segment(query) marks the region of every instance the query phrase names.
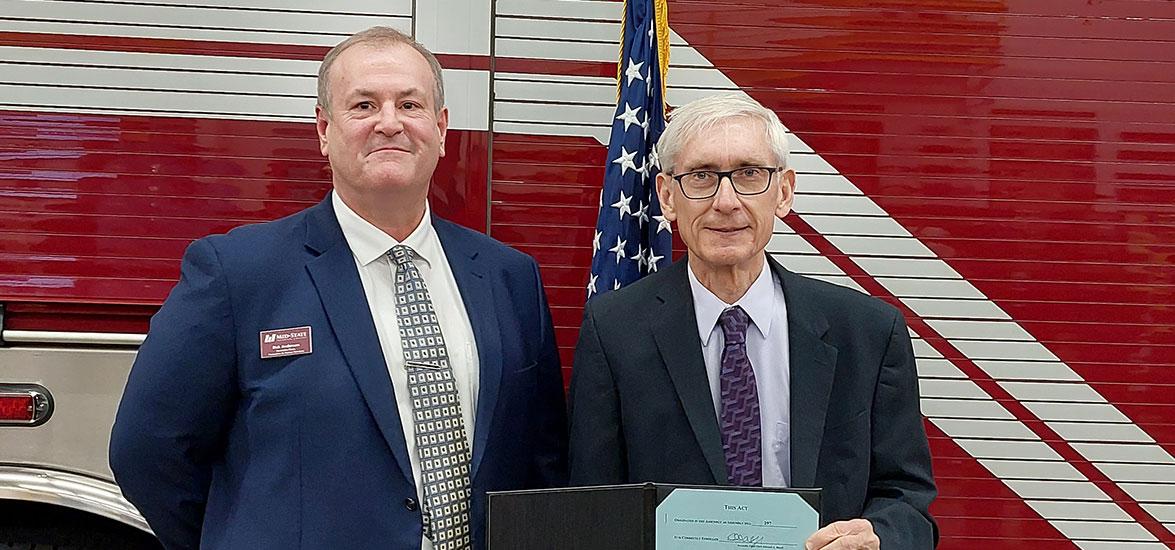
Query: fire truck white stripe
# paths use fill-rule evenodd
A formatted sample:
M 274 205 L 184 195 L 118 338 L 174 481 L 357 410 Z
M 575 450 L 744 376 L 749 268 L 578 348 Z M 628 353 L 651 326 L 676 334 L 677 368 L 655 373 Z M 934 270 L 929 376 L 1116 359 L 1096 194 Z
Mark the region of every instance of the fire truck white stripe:
M 1141 503 L 1143 502 L 1160 503 L 1168 503 L 1175 504 L 1175 491 L 1173 491 L 1169 482 L 1165 483 L 1137 483 L 1125 482 L 1118 485 L 1133 498 Z
M 335 6 L 322 2 L 313 12 L 269 11 L 262 9 L 237 9 L 226 7 L 188 7 L 181 5 L 139 4 L 133 5 L 110 2 L 9 0 L 5 6 L 5 19 L 0 22 L 0 30 L 8 31 L 132 37 L 228 41 L 237 42 L 314 45 L 330 46 L 356 31 L 375 25 L 388 25 L 411 33 L 411 0 L 390 0 L 374 14 L 350 14 L 327 11 Z M 61 16 L 68 12 L 68 21 Z
M 131 90 L 177 92 L 199 91 L 199 85 L 209 85 L 208 73 L 195 73 L 188 70 L 146 70 L 134 68 L 53 65 L 51 75 L 46 75 L 46 65 L 5 64 L 3 79 L 8 82 L 19 83 L 41 83 L 57 87 L 74 88 L 98 88 L 118 90 Z M 314 79 L 309 75 L 269 74 L 221 72 L 214 77 L 215 88 L 206 89 L 205 93 L 273 97 L 308 98 L 307 89 L 314 90 Z
M 592 93 L 590 103 L 599 103 L 604 94 L 600 91 L 606 89 L 610 95 L 609 101 L 615 101 L 616 78 L 576 75 L 558 75 L 548 74 L 538 75 L 527 73 L 516 73 L 499 71 L 495 73 L 495 82 L 523 81 L 524 82 L 533 81 L 537 90 L 542 90 L 546 84 L 561 83 L 576 83 L 588 85 L 584 88 L 593 88 L 597 90 Z M 560 95 L 556 96 L 549 94 L 535 94 L 527 91 L 526 87 L 510 87 L 518 95 L 515 99 L 526 99 L 539 100 L 545 98 L 560 97 L 568 91 L 560 87 Z M 495 94 L 499 96 L 503 93 L 499 91 Z M 534 80 L 539 77 L 542 80 Z M 601 94 L 598 98 L 595 94 Z
M 981 298 L 982 294 L 970 283 L 963 279 L 920 279 L 875 277 L 875 279 L 891 293 L 899 298 L 912 296 L 923 297 L 968 299 L 975 298 Z M 828 237 L 835 245 L 843 242 L 844 237 Z M 911 238 L 901 240 L 922 246 L 918 240 Z M 858 241 L 853 243 L 853 248 L 863 247 L 865 243 Z M 916 251 L 913 244 L 906 246 L 911 251 Z M 872 239 L 876 241 L 882 241 L 882 239 Z
M 1022 403 L 1039 418 L 1048 421 L 1081 421 L 1123 423 L 1129 424 L 1130 420 L 1113 406 L 1106 403 L 1064 403 L 1026 401 Z
M 837 195 L 808 193 L 801 188 L 797 188 L 794 207 L 796 212 L 807 214 L 826 214 L 839 213 L 847 215 L 865 216 L 870 215 L 884 215 L 884 211 L 879 208 L 874 202 L 866 197 L 858 195 Z M 835 173 L 834 169 L 825 162 L 814 162 L 812 155 L 797 154 L 792 156 L 791 163 L 796 172 L 812 172 Z
M 1077 546 L 1082 550 L 1170 550 L 1167 546 L 1160 542 L 1138 542 L 1116 541 L 1109 542 L 1103 541 L 1074 541 Z
M 527 103 L 495 102 L 495 121 L 514 122 L 526 122 L 536 118 L 540 118 L 545 121 L 560 124 L 585 125 L 611 120 L 615 106 L 578 104 L 571 103 L 561 104 Z
M 1110 501 L 1111 499 L 1093 483 L 1082 481 L 1019 480 L 1004 480 L 1005 484 L 1024 499 L 1062 499 L 1084 501 Z
M 1032 336 L 1016 323 L 1009 321 L 967 320 L 928 319 L 927 323 L 937 332 L 944 337 L 949 338 L 999 340 L 1006 340 L 1029 341 L 1033 340 Z M 919 280 L 919 284 L 926 281 Z
M 667 90 L 667 97 L 670 105 L 681 105 L 697 99 L 713 95 L 719 92 L 732 92 L 737 90 L 737 88 L 701 88 L 673 87 L 674 80 L 670 78 L 669 83 L 670 87 Z M 676 68 L 676 63 L 672 66 Z
M 495 74 L 495 100 L 504 103 L 514 101 L 540 101 L 549 102 L 556 101 L 560 104 L 587 104 L 615 107 L 606 102 L 601 104 L 600 99 L 615 95 L 615 79 L 599 79 L 607 81 L 598 83 L 591 83 L 560 81 L 536 81 L 536 75 L 524 75 L 525 78 L 514 77 L 516 79 L 507 78 L 502 74 Z M 607 122 L 607 118 L 593 120 L 592 123 Z M 534 118 L 528 114 L 526 120 Z
M 615 62 L 618 55 L 618 47 L 616 43 L 611 44 L 590 42 L 565 42 L 561 43 L 551 40 L 541 40 L 506 38 L 499 36 L 495 38 L 495 52 L 498 56 L 532 59 L 574 60 L 600 62 Z
M 952 437 L 1008 439 L 1025 440 L 1034 440 L 1039 438 L 1021 422 L 1017 420 L 1010 421 L 998 420 L 939 418 L 932 418 L 933 423 Z
M 619 8 L 615 2 L 574 0 L 498 0 L 496 11 L 499 17 L 514 16 L 560 18 L 593 19 L 604 21 L 619 22 L 620 18 Z M 618 33 L 613 36 L 614 41 L 620 37 Z
M 9 108 L 39 110 L 66 110 L 88 112 L 107 112 L 133 114 L 161 114 L 167 116 L 201 116 L 275 120 L 294 120 L 285 114 L 307 106 L 313 111 L 313 99 L 302 98 L 258 97 L 238 96 L 230 98 L 219 94 L 192 92 L 171 92 L 128 90 L 86 90 L 84 94 L 75 89 L 13 85 L 0 85 L 0 108 Z M 185 105 L 184 110 L 176 110 L 172 107 L 177 104 Z M 108 107 L 119 104 L 133 106 L 129 108 Z
M 838 235 L 872 236 L 877 237 L 910 237 L 907 231 L 895 222 L 892 218 L 872 216 L 846 215 L 808 215 L 804 217 L 814 229 L 827 236 Z M 911 268 L 909 260 L 903 259 L 899 261 L 893 262 L 892 266 L 902 270 L 890 275 L 907 276 L 921 276 L 927 268 L 936 267 L 925 261 L 915 265 Z M 940 270 L 947 278 L 962 278 L 949 270 Z M 944 266 L 944 262 L 938 262 Z
M 1070 464 L 1060 460 L 1047 461 L 1012 460 L 997 459 L 979 459 L 979 463 L 1001 479 L 1024 479 L 1047 480 L 1076 481 L 1085 481 L 1086 477 Z M 1129 516 L 1117 506 L 1113 506 L 1123 515 L 1125 519 L 1130 520 Z M 1061 515 L 1056 517 L 1068 519 L 1087 519 Z
M 797 152 L 790 157 L 790 167 L 799 173 L 836 174 L 836 170 L 829 165 L 821 156 L 811 153 Z M 801 201 L 801 197 L 807 197 L 803 200 L 812 201 L 820 201 L 827 200 L 830 196 L 824 195 L 801 193 L 797 192 L 797 201 Z M 820 211 L 819 202 L 812 206 L 813 210 Z
M 1101 423 L 1091 422 L 1046 422 L 1046 424 L 1063 438 L 1070 441 L 1113 442 L 1136 443 L 1154 443 L 1153 439 L 1137 426 L 1133 424 Z M 1116 481 L 1124 481 L 1106 473 L 1110 479 Z M 1094 464 L 1100 468 L 1101 464 Z
M 943 379 L 921 379 L 919 383 L 920 396 L 926 397 L 962 398 L 969 399 L 985 399 L 990 403 L 994 403 L 985 392 L 969 380 Z M 970 415 L 960 415 L 958 411 L 952 411 L 946 414 L 933 416 L 947 416 L 954 417 Z M 1014 420 L 1014 416 L 1001 407 L 1006 414 L 997 418 Z M 928 416 L 932 416 L 924 407 L 923 413 Z M 982 418 L 989 418 L 992 416 L 983 416 Z
M 600 135 L 605 135 L 611 130 L 609 125 L 585 125 L 530 123 L 503 122 L 495 120 L 493 127 L 493 132 L 516 134 L 544 136 L 583 136 L 599 138 Z
M 861 194 L 842 174 L 807 174 L 803 179 L 802 187 L 797 187 L 797 191 L 801 191 L 807 194 L 842 194 L 846 195 Z M 803 141 L 793 134 L 789 134 L 789 149 L 792 153 L 813 152 Z M 853 217 L 852 219 L 868 223 L 884 220 L 886 218 L 859 218 Z M 837 217 L 851 219 L 842 213 L 836 213 L 826 218 Z M 823 220 L 827 216 L 811 215 L 810 217 Z M 909 233 L 898 233 L 904 235 Z
M 1175 478 L 1175 465 L 1169 464 L 1160 465 L 1142 464 L 1109 464 L 1103 463 L 1096 466 L 1112 479 L 1118 479 L 1129 482 L 1143 482 L 1166 483 Z M 1175 518 L 1155 518 L 1164 521 L 1175 520 Z M 1175 501 L 1175 491 L 1170 497 Z
M 993 342 L 952 339 L 951 343 L 968 357 L 972 359 L 1038 360 L 1047 361 L 1054 361 L 1058 359 L 1042 345 L 1037 342 Z
M 311 61 L 192 55 L 133 53 L 46 48 L 0 47 L 0 107 L 55 111 L 63 108 L 78 111 L 249 119 L 312 121 L 315 102 L 315 80 L 319 62 Z M 450 128 L 466 130 L 487 130 L 489 126 L 489 73 L 485 71 L 446 69 L 444 73 L 448 103 L 458 106 L 450 110 Z
M 994 458 L 1040 460 L 1058 460 L 1062 458 L 1050 447 L 1038 439 L 1034 441 L 1024 441 L 956 438 L 954 442 L 976 459 L 985 458 Z
M 1110 541 L 1156 541 L 1157 539 L 1140 525 L 1132 522 L 1103 522 L 1051 520 L 1051 524 L 1063 534 L 1072 539 Z
M 45 65 L 52 68 L 38 68 L 40 73 L 51 72 L 70 67 L 98 69 L 133 69 L 157 71 L 181 76 L 190 75 L 198 79 L 198 87 L 186 89 L 205 89 L 220 82 L 216 79 L 221 75 L 277 75 L 289 77 L 315 77 L 319 61 L 197 55 L 130 52 L 30 47 L 2 46 L 2 62 L 14 64 L 12 70 L 22 65 Z M 254 88 L 245 88 L 246 91 L 262 91 L 268 93 L 295 93 L 301 95 L 314 94 L 314 89 L 280 87 L 276 89 L 259 86 Z M 66 83 L 51 75 L 41 74 L 31 80 L 17 80 L 8 76 L 7 68 L 4 74 L 6 81 L 25 82 Z M 85 79 L 80 83 L 89 86 L 99 85 L 100 73 L 87 73 L 94 77 Z
M 1027 500 L 1027 504 L 1043 517 L 1050 518 L 1059 518 L 1079 520 L 1093 520 L 1132 521 L 1129 515 L 1115 504 L 1106 502 L 1083 502 L 1067 501 Z
M 1160 521 L 1166 523 L 1175 523 L 1175 504 L 1152 504 L 1144 503 L 1140 505 L 1144 508 Z
M 1087 385 L 1078 383 L 1026 382 L 1004 382 L 1000 385 L 1019 401 L 1056 401 L 1079 402 L 1094 402 L 1099 403 L 1104 402 L 1103 398 Z
M 946 418 L 970 418 L 1008 420 L 1013 420 L 1014 416 L 1003 407 L 989 398 L 971 382 L 972 389 L 965 390 L 972 395 L 966 395 L 967 399 L 925 397 L 933 394 L 934 388 L 928 389 L 927 384 L 931 382 L 970 382 L 966 380 L 934 380 L 922 379 L 920 383 L 920 390 L 923 396 L 920 402 L 922 413 L 927 416 Z
M 845 254 L 867 256 L 929 257 L 933 257 L 933 253 L 918 240 L 911 237 L 873 237 L 839 236 L 834 235 L 825 237 Z M 944 295 L 948 297 L 967 297 L 974 293 L 966 292 L 961 295 L 952 294 Z
M 182 4 L 188 6 L 198 6 L 210 8 L 241 8 L 257 10 L 292 11 L 313 12 L 325 14 L 333 14 L 343 12 L 355 14 L 381 15 L 388 13 L 408 13 L 411 0 L 347 0 L 342 6 L 334 6 L 332 10 L 325 10 L 322 0 L 183 0 Z M 89 3 L 146 5 L 160 5 L 159 0 L 85 0 Z
M 1073 443 L 1074 449 L 1089 460 L 1097 462 L 1113 462 L 1159 464 L 1175 464 L 1175 458 L 1162 451 L 1161 447 L 1150 445 L 1130 445 L 1099 443 L 1079 443 Z
M 905 298 L 900 300 L 920 317 L 925 318 L 995 319 L 1009 319 L 1010 317 L 993 303 L 983 300 L 942 299 L 938 298 Z
M 1002 380 L 1066 381 L 1081 381 L 1080 377 L 1063 363 L 1058 362 L 1030 361 L 977 360 L 973 362 L 993 379 Z M 1008 389 L 1006 383 L 1003 388 Z
M 621 34 L 621 26 L 619 21 L 594 21 L 587 19 L 560 19 L 550 18 L 542 19 L 509 17 L 500 15 L 496 23 L 496 35 L 501 38 L 512 38 L 519 37 L 530 40 L 548 40 L 566 45 L 570 42 L 592 42 L 602 44 L 611 49 L 613 60 L 616 56 L 618 38 Z M 544 57 L 542 56 L 524 56 L 528 57 Z

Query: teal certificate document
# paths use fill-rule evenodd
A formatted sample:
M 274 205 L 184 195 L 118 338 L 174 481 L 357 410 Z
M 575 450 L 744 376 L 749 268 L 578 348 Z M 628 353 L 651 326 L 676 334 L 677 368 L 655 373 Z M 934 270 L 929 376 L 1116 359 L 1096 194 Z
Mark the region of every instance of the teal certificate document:
M 750 491 L 746 490 L 692 489 L 678 488 L 668 495 L 656 508 L 656 550 L 762 549 L 803 549 L 805 540 L 819 528 L 819 513 L 796 493 Z

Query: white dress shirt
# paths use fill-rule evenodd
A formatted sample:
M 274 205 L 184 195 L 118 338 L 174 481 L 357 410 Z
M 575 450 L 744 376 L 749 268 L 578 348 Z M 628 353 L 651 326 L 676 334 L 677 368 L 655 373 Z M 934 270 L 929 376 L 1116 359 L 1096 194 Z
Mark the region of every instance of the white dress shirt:
M 382 349 L 392 385 L 417 492 L 417 500 L 423 504 L 420 462 L 416 448 L 412 407 L 409 399 L 408 380 L 396 311 L 395 277 L 396 267 L 386 253 L 399 243 L 409 246 L 416 252 L 413 261 L 425 282 L 441 329 L 452 370 L 462 414 L 467 442 L 472 450 L 479 382 L 479 360 L 470 321 L 444 250 L 431 222 L 430 210 L 427 205 L 421 223 L 400 243 L 359 216 L 332 191 L 332 204 L 345 238 L 353 254 Z M 423 538 L 421 550 L 432 550 L 432 542 Z
M 747 353 L 755 376 L 760 408 L 762 443 L 763 485 L 771 487 L 790 487 L 790 402 L 788 328 L 785 298 L 782 287 L 765 260 L 762 271 L 744 295 L 733 304 L 727 304 L 699 282 L 692 265 L 687 270 L 691 288 L 699 334 L 716 415 L 721 419 L 721 357 L 725 342 L 723 330 L 717 322 L 721 312 L 737 304 L 747 313 L 751 321 L 746 334 Z

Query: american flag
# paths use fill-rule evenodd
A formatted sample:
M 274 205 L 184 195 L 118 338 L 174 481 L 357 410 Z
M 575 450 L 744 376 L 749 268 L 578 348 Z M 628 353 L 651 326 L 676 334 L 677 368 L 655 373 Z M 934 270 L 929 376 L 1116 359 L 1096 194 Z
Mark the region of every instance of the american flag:
M 662 215 L 656 196 L 656 179 L 660 166 L 653 147 L 665 127 L 664 79 L 668 66 L 668 30 L 666 0 L 630 0 L 625 2 L 621 50 L 618 66 L 618 94 L 593 245 L 592 267 L 587 287 L 588 300 L 600 293 L 620 288 L 671 262 L 671 226 Z

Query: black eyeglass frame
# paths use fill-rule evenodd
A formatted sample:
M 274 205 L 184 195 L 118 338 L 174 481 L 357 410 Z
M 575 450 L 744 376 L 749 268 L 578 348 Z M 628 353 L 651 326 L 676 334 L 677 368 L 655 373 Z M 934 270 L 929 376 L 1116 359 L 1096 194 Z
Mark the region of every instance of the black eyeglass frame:
M 718 192 L 724 179 L 731 181 L 731 186 L 735 193 L 742 196 L 754 196 L 764 193 L 770 188 L 776 173 L 787 170 L 786 167 L 778 166 L 774 167 L 766 166 L 745 166 L 726 171 L 708 170 L 696 170 L 684 173 L 669 176 L 676 181 L 685 197 L 692 200 L 705 200 L 714 197 Z M 741 170 L 751 169 L 752 168 L 767 170 L 769 174 L 767 182 L 763 189 L 759 191 L 751 193 L 747 193 L 741 192 L 733 182 L 733 174 Z M 718 183 L 709 195 L 699 197 L 691 196 L 685 189 L 681 179 L 695 173 L 712 173 L 718 176 Z

